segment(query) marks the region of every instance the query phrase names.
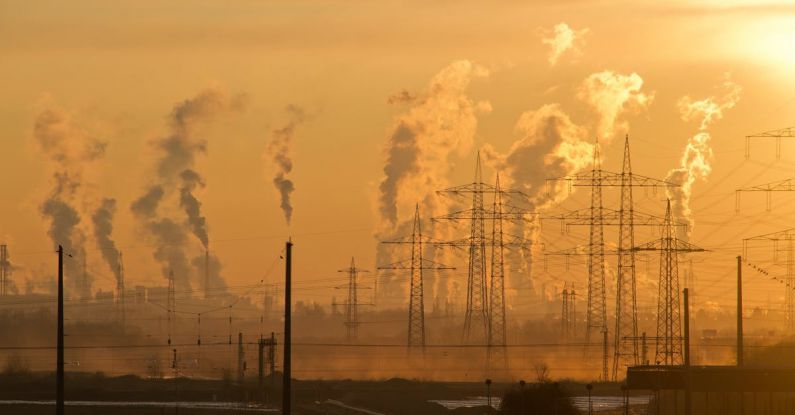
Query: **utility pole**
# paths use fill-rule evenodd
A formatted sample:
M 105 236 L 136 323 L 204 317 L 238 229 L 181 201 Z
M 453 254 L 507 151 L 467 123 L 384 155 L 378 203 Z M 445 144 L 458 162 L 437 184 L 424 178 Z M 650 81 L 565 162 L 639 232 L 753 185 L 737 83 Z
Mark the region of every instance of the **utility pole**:
M 685 288 L 683 291 L 684 303 L 684 364 L 686 372 L 685 399 L 685 415 L 690 415 L 692 412 L 692 397 L 691 386 L 690 367 L 691 363 L 690 342 L 690 324 L 689 301 L 689 289 Z
M 637 251 L 660 251 L 660 268 L 658 292 L 657 333 L 657 348 L 655 358 L 656 364 L 669 365 L 679 365 L 683 362 L 679 286 L 678 265 L 678 253 L 704 252 L 704 249 L 678 239 L 673 220 L 670 199 L 666 204 L 665 225 L 660 239 L 649 242 L 633 249 Z
M 293 243 L 288 239 L 285 250 L 285 297 L 284 326 L 283 379 L 282 415 L 291 415 L 291 281 L 292 249 Z
M 245 358 L 243 342 L 243 334 L 239 332 L 238 335 L 238 342 L 237 365 L 237 375 L 238 383 L 241 384 L 244 382 L 245 376 Z
M 65 406 L 64 385 L 65 378 L 64 373 L 64 305 L 63 292 L 64 285 L 63 272 L 64 268 L 63 263 L 63 257 L 64 253 L 63 248 L 60 244 L 58 247 L 58 279 L 57 322 L 57 340 L 56 385 L 56 415 L 64 415 Z
M 743 305 L 742 290 L 742 256 L 737 256 L 737 308 L 736 312 L 737 316 L 737 366 L 743 366 L 744 364 L 743 327 L 742 314 Z M 787 290 L 791 290 L 790 286 Z
M 416 349 L 424 353 L 427 333 L 425 327 L 424 290 L 424 270 L 449 270 L 456 269 L 439 263 L 423 258 L 423 245 L 432 242 L 429 238 L 423 236 L 422 231 L 420 211 L 417 203 L 415 210 L 412 233 L 410 237 L 381 242 L 385 244 L 411 244 L 411 255 L 409 260 L 378 266 L 378 270 L 409 270 L 410 278 L 408 325 L 408 335 L 407 344 L 409 354 Z

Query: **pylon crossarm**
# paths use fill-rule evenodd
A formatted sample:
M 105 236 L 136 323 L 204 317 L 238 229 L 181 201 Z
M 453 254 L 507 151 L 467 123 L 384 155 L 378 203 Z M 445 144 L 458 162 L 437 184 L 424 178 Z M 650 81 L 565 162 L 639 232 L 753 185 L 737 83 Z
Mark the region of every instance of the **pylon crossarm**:
M 666 187 L 680 187 L 681 184 L 640 175 L 634 174 L 628 174 L 629 180 L 623 183 L 624 186 L 653 188 Z M 571 186 L 580 187 L 590 187 L 595 185 L 594 180 L 594 170 L 588 170 L 569 176 L 547 179 L 547 182 L 561 181 L 565 181 L 569 182 Z M 597 170 L 600 177 L 599 186 L 606 187 L 621 187 L 623 174 L 604 170 Z
M 455 270 L 456 268 L 430 260 L 423 258 L 420 269 L 433 270 Z M 380 270 L 399 270 L 412 269 L 412 264 L 410 260 L 407 260 L 378 266 L 377 269 Z
M 789 127 L 781 129 L 768 131 L 760 133 L 752 134 L 745 137 L 747 138 L 763 138 L 767 137 L 772 138 L 786 138 L 795 137 L 795 126 Z
M 786 230 L 752 237 L 743 239 L 744 242 L 753 241 L 767 241 L 790 240 L 795 240 L 795 228 L 791 228 Z
M 579 245 L 561 250 L 548 252 L 544 252 L 544 255 L 553 256 L 585 256 L 590 255 L 590 247 L 587 245 Z M 613 248 L 609 248 L 604 250 L 604 255 L 618 255 L 618 250 Z
M 743 192 L 766 191 L 766 192 L 773 191 L 795 191 L 795 178 L 789 178 L 784 180 L 773 182 L 742 188 L 735 190 L 738 192 Z
M 670 249 L 671 251 L 688 253 L 689 252 L 708 252 L 708 250 L 699 247 L 682 240 L 673 238 L 663 238 L 651 241 L 641 245 L 636 246 L 631 249 L 634 251 L 661 251 Z
M 410 235 L 409 236 L 405 236 L 386 241 L 382 241 L 379 243 L 386 245 L 414 244 L 412 243 L 419 242 L 423 244 L 431 245 L 436 244 L 443 241 L 442 240 L 423 235 L 418 237 L 414 237 Z

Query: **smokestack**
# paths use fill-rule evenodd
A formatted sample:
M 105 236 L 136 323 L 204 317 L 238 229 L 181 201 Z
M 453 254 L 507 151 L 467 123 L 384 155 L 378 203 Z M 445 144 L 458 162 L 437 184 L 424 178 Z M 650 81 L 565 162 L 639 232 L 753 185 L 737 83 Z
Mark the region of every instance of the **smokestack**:
M 204 267 L 204 298 L 206 301 L 209 297 L 210 286 L 209 267 L 209 249 L 208 246 L 205 250 Z

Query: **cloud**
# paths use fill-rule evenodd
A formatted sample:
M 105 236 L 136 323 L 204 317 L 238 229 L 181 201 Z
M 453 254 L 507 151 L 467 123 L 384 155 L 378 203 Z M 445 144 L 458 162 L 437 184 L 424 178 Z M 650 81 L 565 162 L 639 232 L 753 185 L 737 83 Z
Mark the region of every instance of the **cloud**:
M 563 22 L 556 24 L 553 28 L 542 31 L 542 43 L 549 46 L 549 53 L 548 60 L 551 66 L 555 66 L 563 55 L 567 53 L 576 57 L 581 54 L 581 48 L 584 43 L 584 37 L 589 32 L 588 28 L 577 30 L 572 29 L 568 24 Z
M 634 114 L 642 112 L 653 102 L 654 92 L 647 93 L 642 91 L 643 80 L 638 74 L 634 73 L 627 75 L 617 73 L 608 70 L 592 74 L 585 79 L 578 90 L 578 98 L 591 106 L 599 116 L 599 120 L 597 124 L 597 133 L 600 138 L 607 142 L 618 132 L 626 132 L 629 124 L 620 117 L 625 114 Z

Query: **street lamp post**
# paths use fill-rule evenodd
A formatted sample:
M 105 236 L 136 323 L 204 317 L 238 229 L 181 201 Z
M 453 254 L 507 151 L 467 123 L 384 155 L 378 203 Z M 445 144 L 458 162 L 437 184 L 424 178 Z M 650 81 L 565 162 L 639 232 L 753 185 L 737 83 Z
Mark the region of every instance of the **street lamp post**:
M 491 396 L 490 387 L 492 383 L 492 380 L 490 379 L 486 379 L 485 382 L 487 389 L 487 404 L 490 408 L 492 405 Z
M 585 385 L 588 392 L 588 415 L 593 415 L 592 393 L 593 386 L 593 385 L 589 383 L 589 384 Z

